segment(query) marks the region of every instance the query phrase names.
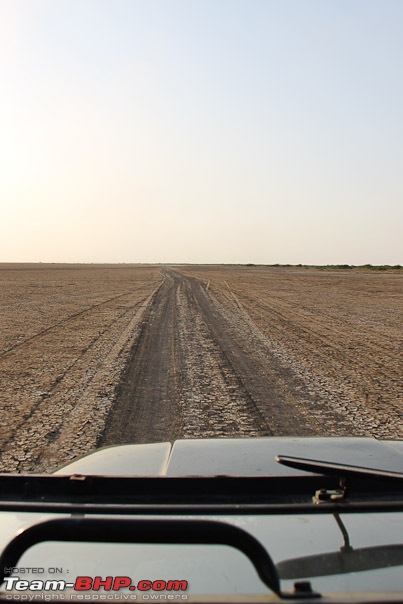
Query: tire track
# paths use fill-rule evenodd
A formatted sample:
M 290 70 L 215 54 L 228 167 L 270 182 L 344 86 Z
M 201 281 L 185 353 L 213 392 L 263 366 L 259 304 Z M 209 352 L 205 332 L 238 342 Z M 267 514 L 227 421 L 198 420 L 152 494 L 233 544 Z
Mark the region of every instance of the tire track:
M 2 449 L 6 449 L 9 444 L 14 442 L 15 438 L 18 434 L 20 438 L 24 438 L 24 432 L 30 432 L 31 425 L 36 426 L 38 422 L 47 419 L 51 420 L 51 432 L 53 439 L 58 433 L 60 427 L 55 416 L 54 409 L 50 409 L 46 414 L 46 407 L 53 406 L 48 398 L 52 397 L 57 389 L 62 389 L 64 397 L 68 399 L 69 392 L 74 389 L 74 385 L 67 387 L 63 387 L 63 381 L 81 361 L 87 353 L 91 351 L 104 336 L 123 318 L 140 306 L 143 300 L 122 312 L 116 317 L 94 337 L 86 347 L 82 349 L 80 355 L 73 360 L 56 378 L 38 400 L 32 405 L 27 414 L 22 417 L 20 422 L 15 425 L 10 431 L 10 426 L 8 423 L 7 430 L 8 438 L 2 441 Z M 102 359 L 98 359 L 98 364 L 102 363 Z M 88 385 L 93 377 L 85 383 Z
M 314 422 L 306 411 L 317 402 L 312 400 L 303 383 L 294 372 L 281 361 L 254 333 L 242 308 L 234 298 L 223 307 L 209 288 L 208 294 L 195 280 L 194 289 L 199 303 L 211 317 L 213 313 L 216 318 L 209 325 L 214 337 L 221 347 L 228 361 L 259 412 L 265 419 L 272 435 L 293 435 L 298 436 L 318 434 L 325 431 L 324 422 L 336 424 L 338 430 L 342 431 L 339 417 L 334 418 L 329 412 L 323 413 L 319 424 L 316 417 Z
M 234 325 L 231 313 L 243 313 L 244 320 L 238 319 L 238 329 L 243 331 L 243 322 L 247 322 L 258 340 L 300 379 L 305 391 L 295 402 L 304 414 L 307 408 L 320 426 L 325 424 L 327 434 L 371 435 L 380 438 L 401 438 L 403 434 L 401 360 L 400 332 L 398 328 L 400 314 L 398 286 L 401 281 L 391 277 L 376 278 L 377 284 L 383 283 L 385 287 L 374 290 L 374 281 L 364 274 L 323 276 L 317 273 L 304 274 L 302 279 L 294 272 L 261 269 L 254 274 L 242 269 L 215 270 L 211 269 L 200 270 L 186 269 L 185 274 L 210 282 L 208 293 L 221 303 L 223 314 L 228 314 L 228 325 Z M 370 290 L 379 296 L 375 301 L 367 297 Z M 228 311 L 227 306 L 233 306 L 233 311 Z M 331 313 L 326 312 L 330 304 Z
M 133 315 L 128 325 L 116 329 L 116 337 L 109 341 L 108 350 L 105 350 L 98 364 L 104 370 L 99 372 L 97 366 L 92 366 L 92 374 L 77 397 L 77 387 L 74 387 L 71 398 L 74 402 L 68 421 L 60 422 L 58 439 L 52 439 L 48 446 L 40 450 L 40 454 L 35 462 L 35 468 L 42 467 L 47 471 L 50 463 L 55 467 L 55 458 L 61 455 L 66 459 L 73 458 L 98 446 L 99 439 L 105 427 L 105 423 L 116 396 L 116 387 L 121 377 L 122 365 L 121 357 L 126 357 L 131 353 L 128 344 L 136 340 L 142 320 L 142 315 L 147 312 L 155 293 L 154 292 L 138 305 L 143 310 Z M 49 409 L 49 419 L 52 420 L 51 409 Z M 67 398 L 63 403 L 63 410 L 66 406 Z M 105 372 L 108 377 L 105 380 Z
M 46 335 L 53 330 L 61 327 L 92 311 L 96 308 L 100 307 L 118 299 L 131 294 L 133 292 L 127 292 L 115 296 L 96 304 L 92 305 L 89 307 L 71 315 L 63 320 L 59 321 L 35 334 L 23 341 L 13 345 L 13 346 L 0 353 L 0 361 L 18 351 L 25 346 L 28 345 Z
M 244 334 L 232 329 L 240 317 L 231 311 L 229 318 L 224 316 L 220 307 L 198 281 L 176 270 L 167 270 L 165 281 L 159 290 L 145 319 L 120 388 L 116 404 L 112 409 L 100 445 L 108 445 L 126 442 L 148 442 L 186 437 L 289 435 L 307 435 L 317 432 L 317 425 L 301 412 L 296 401 L 302 387 L 294 375 L 273 356 L 262 359 L 245 339 Z
M 249 393 L 245 388 L 241 379 L 232 366 L 219 341 L 215 338 L 211 329 L 211 324 L 214 319 L 200 304 L 195 291 L 195 284 L 189 280 L 183 280 L 177 294 L 178 306 L 181 310 L 179 328 L 183 358 L 182 362 L 185 376 L 181 401 L 185 418 L 182 434 L 186 437 L 249 436 L 262 436 L 271 434 L 270 426 L 255 404 Z
M 301 334 L 305 339 L 310 338 L 316 338 L 320 345 L 328 346 L 344 354 L 346 350 L 345 345 L 336 343 L 335 338 L 340 337 L 345 339 L 347 332 L 346 324 L 331 316 L 319 320 L 312 312 L 312 316 L 305 316 L 300 311 L 302 307 L 289 303 L 285 304 L 280 298 L 270 296 L 275 302 L 276 308 L 272 305 L 263 303 L 258 296 L 253 297 L 242 292 L 238 292 L 237 297 L 247 301 L 248 306 L 256 306 L 268 314 L 272 314 L 276 316 L 287 325 L 287 329 L 293 329 Z M 354 336 L 355 343 L 362 345 L 364 339 L 366 344 L 371 346 L 377 354 L 385 352 L 390 355 L 395 351 L 389 346 L 384 345 L 369 337 L 368 333 L 360 332 L 356 330 Z M 327 325 L 330 322 L 339 324 L 332 328 Z M 282 307 L 282 311 L 277 309 Z
M 7 389 L 3 388 L 2 397 L 11 402 L 3 406 L 3 417 L 7 418 L 2 427 L 0 466 L 3 471 L 51 471 L 69 458 L 84 454 L 96 445 L 96 441 L 103 428 L 125 360 L 125 355 L 129 353 L 144 308 L 148 305 L 150 296 L 147 292 L 148 286 L 109 298 L 69 317 L 68 321 L 58 322 L 58 329 L 44 331 L 39 339 L 32 339 L 28 347 L 14 352 L 15 357 L 1 360 L 3 374 L 8 375 L 9 384 Z M 13 401 L 7 393 L 12 387 L 17 392 Z M 60 342 L 59 351 L 56 347 L 58 336 Z M 37 390 L 42 378 L 42 389 Z M 17 404 L 20 397 L 24 404 Z M 28 358 L 22 357 L 24 351 Z
M 251 402 L 249 396 L 242 387 L 238 377 L 228 364 L 220 348 L 211 336 L 208 325 L 212 317 L 206 318 L 194 296 L 193 286 L 175 272 L 169 271 L 144 322 L 140 336 L 135 346 L 114 407 L 111 411 L 100 445 L 108 445 L 126 442 L 148 442 L 186 437 L 241 436 L 256 436 L 270 433 L 265 420 Z
M 177 402 L 180 389 L 175 369 L 177 352 L 175 282 L 167 272 L 143 319 L 139 335 L 131 352 L 127 367 L 119 386 L 115 403 L 108 417 L 104 431 L 98 443 L 100 446 L 136 442 L 148 442 L 173 439 L 180 435 L 181 420 Z
M 327 330 L 329 334 L 327 338 L 323 338 L 315 330 L 317 326 L 314 321 L 312 329 L 302 323 L 295 324 L 293 316 L 289 317 L 280 314 L 282 322 L 277 322 L 270 334 L 278 339 L 289 342 L 289 356 L 294 358 L 290 364 L 298 371 L 304 373 L 313 386 L 316 381 L 318 391 L 325 388 L 335 408 L 339 407 L 352 424 L 359 422 L 352 428 L 355 432 L 360 429 L 366 434 L 381 437 L 393 437 L 400 425 L 402 416 L 400 404 L 392 398 L 391 392 L 401 389 L 401 376 L 395 361 L 397 353 L 391 348 L 374 344 L 369 337 L 365 337 L 365 342 L 355 333 L 350 336 L 337 330 Z M 256 307 L 266 314 L 259 313 L 261 318 L 274 313 L 272 308 L 247 296 L 249 307 L 256 318 Z M 298 358 L 294 355 L 298 350 Z M 302 368 L 301 362 L 307 366 Z M 309 379 L 307 371 L 311 371 Z M 268 323 L 267 319 L 262 320 Z

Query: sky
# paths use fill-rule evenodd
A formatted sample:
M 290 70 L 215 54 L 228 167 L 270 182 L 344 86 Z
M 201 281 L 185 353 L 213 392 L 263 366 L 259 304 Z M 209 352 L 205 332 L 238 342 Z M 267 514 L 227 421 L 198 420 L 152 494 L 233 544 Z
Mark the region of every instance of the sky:
M 403 264 L 403 113 L 403 2 L 399 0 L 17 0 L 0 0 L 0 262 L 115 262 L 178 263 Z

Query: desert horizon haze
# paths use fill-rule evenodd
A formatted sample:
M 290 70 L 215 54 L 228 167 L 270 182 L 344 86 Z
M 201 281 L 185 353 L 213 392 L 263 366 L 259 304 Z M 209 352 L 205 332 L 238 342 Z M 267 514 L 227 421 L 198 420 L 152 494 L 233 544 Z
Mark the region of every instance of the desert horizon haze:
M 0 262 L 178 263 L 339 264 L 403 265 L 401 227 L 403 223 L 402 176 L 403 41 L 401 35 L 403 3 L 397 0 L 193 0 L 119 0 L 37 0 L 33 2 L 2 1 L 0 7 L 0 75 L 3 87 L 0 102 L 0 198 L 2 217 L 0 229 Z

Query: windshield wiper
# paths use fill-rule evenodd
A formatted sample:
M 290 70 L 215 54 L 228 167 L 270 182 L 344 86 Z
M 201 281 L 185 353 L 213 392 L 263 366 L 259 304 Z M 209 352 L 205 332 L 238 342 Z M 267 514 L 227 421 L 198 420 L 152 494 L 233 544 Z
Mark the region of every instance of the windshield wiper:
M 399 472 L 371 468 L 325 461 L 284 455 L 277 455 L 275 460 L 283 465 L 304 471 L 326 475 L 335 475 L 341 477 L 372 478 L 390 480 L 403 480 L 403 473 Z
M 335 513 L 333 515 L 342 534 L 344 542 L 339 551 L 318 554 L 289 559 L 277 563 L 277 569 L 281 579 L 298 579 L 366 571 L 403 565 L 403 544 L 381 545 L 356 549 L 352 547 L 347 529 L 339 515 Z

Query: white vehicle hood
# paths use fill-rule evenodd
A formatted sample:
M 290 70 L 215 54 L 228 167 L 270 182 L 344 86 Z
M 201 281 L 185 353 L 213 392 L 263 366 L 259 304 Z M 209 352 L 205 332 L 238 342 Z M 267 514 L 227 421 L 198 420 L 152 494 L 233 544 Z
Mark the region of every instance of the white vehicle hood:
M 168 476 L 205 476 L 210 475 L 253 476 L 295 475 L 302 472 L 278 464 L 275 460 L 277 454 L 317 459 L 324 461 L 392 471 L 403 471 L 403 441 L 379 441 L 372 438 L 342 437 L 266 437 L 259 438 L 184 439 L 173 442 L 114 446 L 101 449 L 79 459 L 58 470 L 56 474 L 112 475 L 127 476 L 163 475 Z

